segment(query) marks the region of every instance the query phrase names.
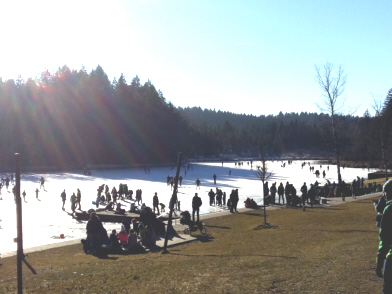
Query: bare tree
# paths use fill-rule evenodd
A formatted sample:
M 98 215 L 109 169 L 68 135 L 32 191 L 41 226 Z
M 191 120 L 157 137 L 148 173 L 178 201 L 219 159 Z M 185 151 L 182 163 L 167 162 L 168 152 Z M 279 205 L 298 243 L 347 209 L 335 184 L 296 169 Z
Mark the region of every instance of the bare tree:
M 337 163 L 338 183 L 339 187 L 340 187 L 342 180 L 341 181 L 340 164 L 340 154 L 338 142 L 337 121 L 336 122 L 337 116 L 341 111 L 344 107 L 345 101 L 341 96 L 344 92 L 347 79 L 347 75 L 345 74 L 343 69 L 341 65 L 339 65 L 338 69 L 335 73 L 333 65 L 328 62 L 321 68 L 315 65 L 316 75 L 316 81 L 323 91 L 323 96 L 324 98 L 322 106 L 317 105 L 321 111 L 325 111 L 329 113 L 331 117 L 331 124 L 333 136 L 335 150 L 335 154 Z
M 385 134 L 383 126 L 384 126 L 382 111 L 383 111 L 383 108 L 381 100 L 377 100 L 373 95 L 373 103 L 372 107 L 375 112 L 375 122 L 379 137 L 380 141 L 381 156 L 385 172 L 385 177 L 387 181 L 388 179 L 388 166 L 387 162 L 386 153 Z
M 266 212 L 265 198 L 266 196 L 264 192 L 265 183 L 272 174 L 272 172 L 270 172 L 269 173 L 267 164 L 266 162 L 265 149 L 261 144 L 260 148 L 261 164 L 262 165 L 257 165 L 256 168 L 257 168 L 256 175 L 262 182 L 263 186 L 262 192 L 263 198 L 264 220 L 264 224 L 267 225 Z

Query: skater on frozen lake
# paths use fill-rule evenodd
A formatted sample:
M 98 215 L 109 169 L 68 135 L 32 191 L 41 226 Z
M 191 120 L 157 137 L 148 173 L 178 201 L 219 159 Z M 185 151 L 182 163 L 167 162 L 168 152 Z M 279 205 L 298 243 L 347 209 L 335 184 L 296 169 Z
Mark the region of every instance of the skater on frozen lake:
M 154 212 L 155 214 L 155 209 L 157 209 L 158 215 L 160 214 L 159 209 L 159 200 L 157 194 L 157 193 L 156 191 L 153 197 L 153 206 Z
M 62 210 L 65 210 L 64 206 L 65 204 L 66 199 L 66 195 L 65 188 L 64 191 L 61 193 L 62 203 L 63 201 Z
M 77 192 L 77 196 L 76 194 L 77 199 L 76 203 L 77 203 L 79 207 L 78 210 L 81 210 L 81 192 L 78 187 Z
M 5 180 L 6 188 L 8 192 L 8 189 L 10 181 L 9 177 L 8 176 Z
M 117 203 L 117 191 L 115 187 L 114 186 L 111 192 L 112 194 L 113 203 Z
M 42 175 L 39 182 L 40 184 L 40 190 L 42 187 L 45 191 L 44 182 L 45 184 L 45 180 Z
M 73 215 L 75 213 L 76 205 L 77 198 L 75 194 L 76 193 L 73 193 L 70 199 L 71 205 L 71 209 Z
M 196 186 L 196 190 L 198 188 L 200 191 L 200 184 L 201 182 L 198 177 L 196 181 L 195 180 Z
M 139 189 L 136 190 L 136 194 L 135 198 L 136 196 L 136 200 L 138 203 L 139 206 L 141 202 L 142 203 L 143 203 L 142 200 L 142 191 Z

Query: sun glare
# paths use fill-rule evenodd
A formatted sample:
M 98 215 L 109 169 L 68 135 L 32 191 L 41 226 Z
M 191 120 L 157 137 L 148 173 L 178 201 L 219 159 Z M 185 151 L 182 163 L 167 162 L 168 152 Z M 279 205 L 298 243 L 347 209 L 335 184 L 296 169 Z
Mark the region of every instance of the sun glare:
M 23 79 L 33 78 L 46 69 L 53 72 L 59 67 L 66 65 L 72 68 L 80 69 L 84 65 L 91 69 L 104 62 L 108 52 L 112 51 L 115 39 L 120 39 L 119 30 L 114 27 L 124 25 L 121 19 L 125 19 L 120 8 L 115 1 L 109 3 L 101 1 L 6 1 L 0 12 L 0 25 L 2 32 L 0 55 L 0 76 L 4 79 L 15 79 L 20 73 Z

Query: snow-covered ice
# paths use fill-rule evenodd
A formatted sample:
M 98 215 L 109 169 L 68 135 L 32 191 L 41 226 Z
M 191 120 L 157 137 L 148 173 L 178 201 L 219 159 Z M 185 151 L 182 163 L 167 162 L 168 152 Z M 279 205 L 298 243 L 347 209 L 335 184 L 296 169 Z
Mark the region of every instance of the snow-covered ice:
M 23 244 L 25 248 L 85 237 L 86 222 L 73 219 L 68 213 L 71 209 L 70 197 L 77 188 L 81 189 L 82 198 L 81 205 L 83 211 L 96 207 L 92 203 L 96 197 L 98 185 L 107 184 L 111 190 L 114 186 L 117 190 L 120 183 L 128 185 L 134 192 L 138 189 L 142 189 L 143 202 L 148 206 L 152 207 L 152 200 L 154 192 L 158 193 L 159 201 L 168 207 L 169 200 L 172 194 L 171 187 L 166 184 L 167 175 L 175 176 L 176 168 L 160 167 L 151 169 L 150 175 L 142 169 L 93 170 L 91 176 L 83 176 L 82 172 L 68 173 L 21 174 L 21 192 L 26 191 L 26 202 L 22 202 L 23 226 Z M 253 162 L 253 169 L 245 160 L 242 166 L 237 165 L 233 162 L 225 162 L 193 163 L 193 170 L 188 170 L 186 176 L 182 168 L 181 173 L 183 180 L 178 192 L 178 198 L 181 203 L 181 210 L 191 210 L 191 203 L 194 193 L 198 192 L 203 202 L 199 214 L 213 213 L 226 209 L 209 205 L 209 198 L 207 194 L 211 189 L 219 188 L 229 196 L 232 189 L 239 189 L 240 200 L 237 207 L 244 207 L 244 202 L 248 196 L 262 205 L 262 181 L 256 177 L 256 165 L 261 162 Z M 16 236 L 16 208 L 12 191 L 12 184 L 7 191 L 3 186 L 0 204 L 0 252 L 6 252 L 15 251 L 17 247 L 13 240 Z M 281 161 L 268 162 L 268 170 L 273 173 L 268 182 L 286 183 L 288 181 L 294 185 L 298 192 L 304 181 L 308 184 L 317 180 L 322 183 L 326 182 L 322 177 L 318 178 L 309 171 L 309 166 L 301 167 L 302 161 L 295 161 L 283 169 Z M 358 176 L 366 179 L 368 173 L 375 170 L 346 168 L 341 170 L 343 180 L 350 182 Z M 310 164 L 321 171 L 325 169 L 327 173 L 326 179 L 337 182 L 337 175 L 336 166 L 330 164 L 328 172 L 325 164 L 320 170 L 320 164 L 310 160 Z M 45 179 L 45 192 L 42 188 L 37 201 L 34 190 L 39 187 L 39 180 L 42 175 Z M 65 188 L 67 194 L 66 211 L 62 211 L 62 203 L 60 195 Z M 114 223 L 104 223 L 105 228 L 109 231 L 113 229 L 119 230 L 122 225 Z M 198 177 L 201 182 L 200 190 L 196 190 L 195 182 Z M 123 208 L 129 209 L 130 203 L 122 201 Z M 217 182 L 214 186 L 213 173 L 217 175 Z M 65 239 L 60 239 L 61 234 L 65 235 Z

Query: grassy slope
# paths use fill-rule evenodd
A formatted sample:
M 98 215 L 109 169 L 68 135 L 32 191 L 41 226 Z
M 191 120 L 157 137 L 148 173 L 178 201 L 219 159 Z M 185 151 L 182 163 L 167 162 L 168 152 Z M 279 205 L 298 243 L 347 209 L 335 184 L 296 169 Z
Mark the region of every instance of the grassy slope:
M 164 255 L 159 252 L 139 255 L 111 255 L 104 260 L 83 253 L 81 245 L 70 246 L 29 254 L 27 259 L 38 275 L 33 275 L 27 267 L 23 265 L 24 285 L 24 293 L 209 293 L 375 293 L 381 290 L 381 280 L 374 275 L 375 261 L 378 243 L 375 213 L 371 199 L 360 199 L 354 202 L 323 208 L 309 208 L 304 212 L 299 209 L 286 209 L 267 211 L 267 220 L 277 227 L 270 229 L 262 229 L 258 228 L 263 221 L 263 214 L 261 210 L 226 216 L 205 221 L 209 236 L 201 241 L 171 248 L 169 254 Z M 16 256 L 0 260 L 0 293 L 12 293 L 16 291 Z

